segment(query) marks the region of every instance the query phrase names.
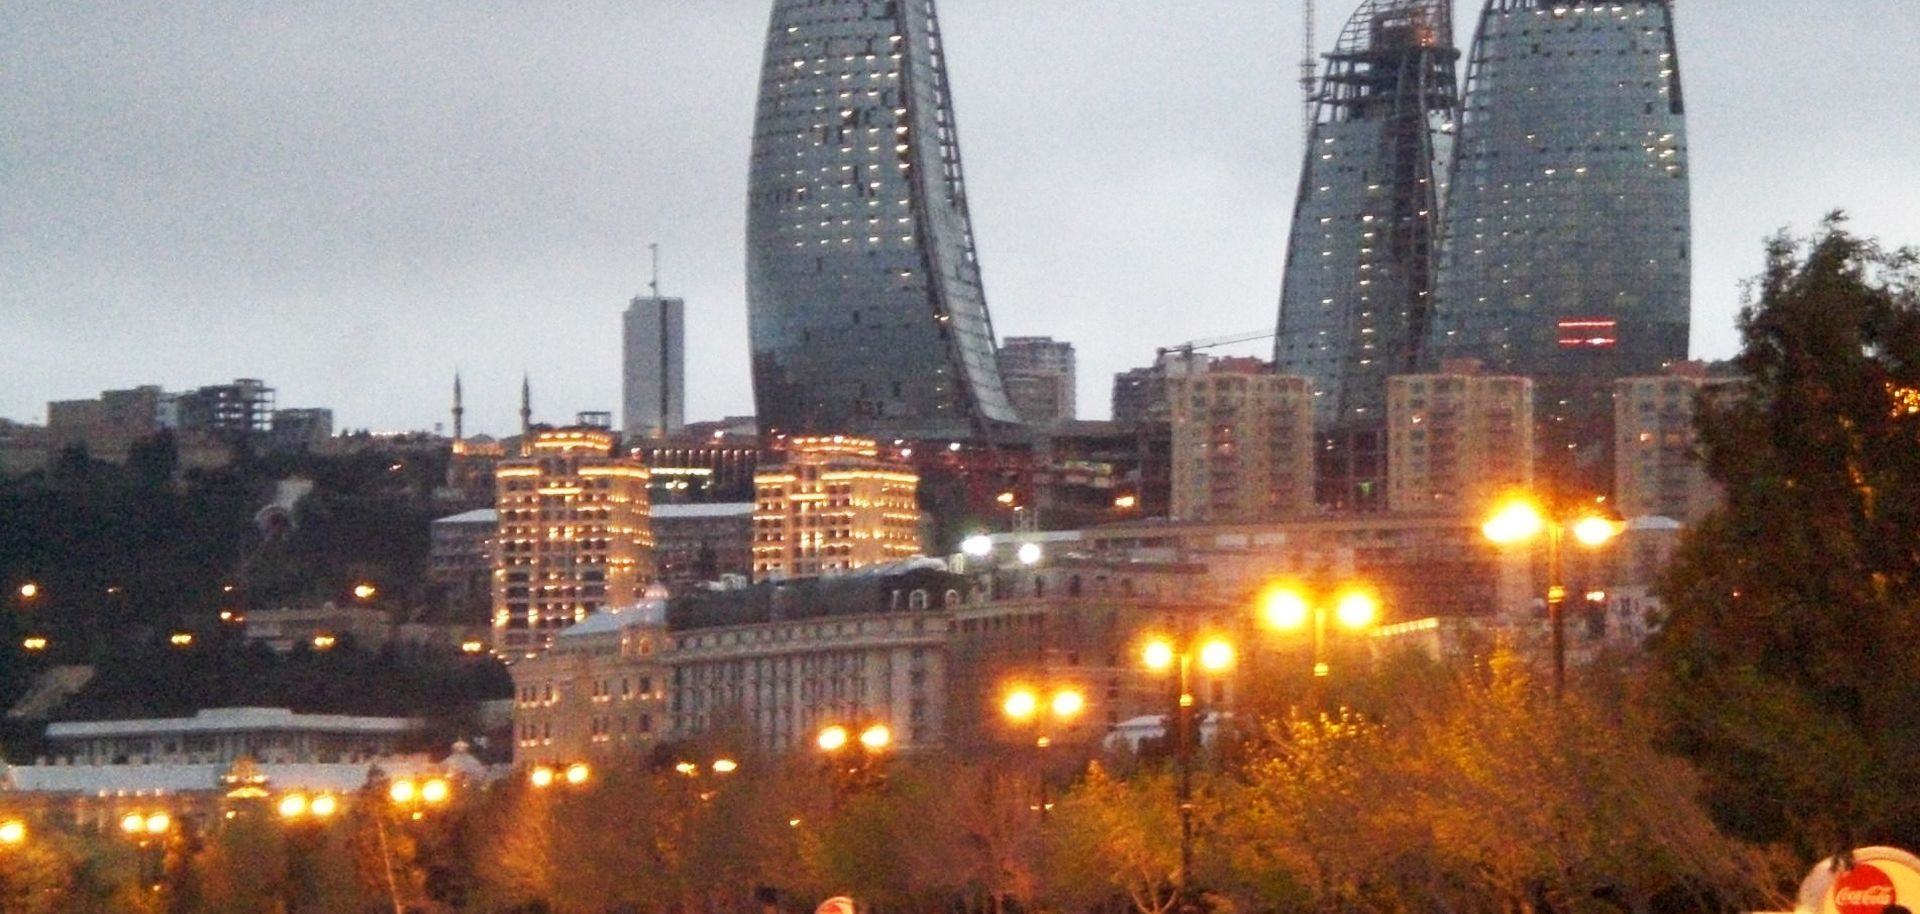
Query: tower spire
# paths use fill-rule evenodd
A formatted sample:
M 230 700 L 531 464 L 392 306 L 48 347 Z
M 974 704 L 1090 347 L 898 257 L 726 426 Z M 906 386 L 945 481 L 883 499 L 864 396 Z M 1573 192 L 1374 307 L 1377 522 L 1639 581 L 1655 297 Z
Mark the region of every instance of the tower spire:
M 660 295 L 659 270 L 659 245 L 655 243 L 648 243 L 651 259 L 651 279 L 649 285 L 652 297 L 658 299 Z

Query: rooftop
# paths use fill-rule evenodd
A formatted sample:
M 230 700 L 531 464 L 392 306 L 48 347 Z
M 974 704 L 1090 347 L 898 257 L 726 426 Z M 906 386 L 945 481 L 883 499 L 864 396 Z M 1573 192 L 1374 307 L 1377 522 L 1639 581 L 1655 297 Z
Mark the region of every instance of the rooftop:
M 498 523 L 498 513 L 496 509 L 487 508 L 473 510 L 450 516 L 436 519 L 431 523 L 440 524 Z
M 178 733 L 219 733 L 283 731 L 402 734 L 418 729 L 419 721 L 411 718 L 374 717 L 296 713 L 285 708 L 222 708 L 197 711 L 193 718 L 171 718 L 49 723 L 46 732 L 47 739 L 76 739 Z
M 655 504 L 650 507 L 650 516 L 657 519 L 680 519 L 738 517 L 751 517 L 755 505 L 751 502 L 739 503 L 673 504 Z

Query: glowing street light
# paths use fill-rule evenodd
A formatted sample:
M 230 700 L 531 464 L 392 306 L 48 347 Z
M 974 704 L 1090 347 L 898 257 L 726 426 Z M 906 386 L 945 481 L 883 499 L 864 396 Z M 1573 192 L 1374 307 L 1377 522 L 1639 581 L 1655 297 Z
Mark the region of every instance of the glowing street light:
M 1289 584 L 1282 583 L 1269 586 L 1260 597 L 1261 615 L 1268 626 L 1279 631 L 1298 631 L 1311 625 L 1314 637 L 1312 670 L 1315 678 L 1314 707 L 1323 705 L 1323 689 L 1320 680 L 1330 675 L 1326 641 L 1329 615 L 1336 624 L 1351 631 L 1362 631 L 1372 626 L 1378 618 L 1379 606 L 1375 597 L 1361 586 L 1347 585 L 1333 593 L 1331 605 L 1302 588 Z
M 35 599 L 39 596 L 41 589 L 37 582 L 29 581 L 20 585 L 17 592 L 19 597 L 24 601 L 30 601 Z
M 364 602 L 372 598 L 377 595 L 378 589 L 372 583 L 362 582 L 357 584 L 353 587 L 351 592 L 356 599 Z
M 993 548 L 993 543 L 991 537 L 985 534 L 975 534 L 964 539 L 961 544 L 962 553 L 976 559 L 983 559 L 991 555 Z
M 277 811 L 282 818 L 291 821 L 311 816 L 314 820 L 326 820 L 337 812 L 339 807 L 337 798 L 329 794 L 320 794 L 310 797 L 303 793 L 296 792 L 284 795 L 277 805 Z
M 1482 524 L 1483 535 L 1490 541 L 1500 545 L 1510 545 L 1529 541 L 1538 536 L 1546 527 L 1546 522 L 1540 511 L 1532 502 L 1520 498 L 1506 502 Z
M 1032 542 L 1027 542 L 1019 546 L 1015 556 L 1021 564 L 1030 566 L 1038 564 L 1043 556 L 1043 550 L 1040 544 Z
M 1564 603 L 1567 588 L 1562 578 L 1562 539 L 1570 531 L 1576 542 L 1589 549 L 1603 548 L 1622 532 L 1622 525 L 1589 506 L 1578 508 L 1575 512 L 1552 517 L 1526 497 L 1513 497 L 1502 503 L 1481 527 L 1488 541 L 1504 547 L 1531 543 L 1545 533 L 1548 547 L 1548 585 L 1546 599 L 1552 643 L 1553 687 L 1556 696 L 1564 692 L 1566 677 Z
M 1234 654 L 1231 644 L 1223 640 L 1211 640 L 1202 645 L 1200 653 L 1201 666 L 1210 671 L 1223 671 L 1232 665 Z
M 172 828 L 172 820 L 169 814 L 162 812 L 143 814 L 135 812 L 124 815 L 120 822 L 121 830 L 131 836 L 138 837 L 163 835 Z
M 1174 646 L 1168 641 L 1156 640 L 1147 644 L 1143 652 L 1143 661 L 1148 668 L 1157 671 L 1164 671 L 1172 665 L 1175 659 Z
M 283 796 L 277 805 L 277 812 L 284 819 L 294 819 L 302 817 L 308 812 L 308 798 L 303 794 L 293 793 Z
M 388 798 L 395 807 L 408 811 L 413 819 L 420 819 L 424 817 L 423 809 L 443 806 L 451 800 L 454 785 L 446 777 L 434 775 L 415 778 L 401 778 L 389 783 Z
M 19 845 L 25 842 L 28 833 L 26 823 L 21 820 L 14 819 L 0 822 L 0 845 L 9 846 Z
M 1017 726 L 1035 725 L 1037 732 L 1034 740 L 1036 769 L 1039 781 L 1039 800 L 1036 808 L 1043 822 L 1048 816 L 1051 804 L 1048 798 L 1048 788 L 1045 750 L 1051 746 L 1052 738 L 1041 713 L 1043 708 L 1050 713 L 1052 721 L 1059 726 L 1067 726 L 1085 710 L 1086 702 L 1083 692 L 1070 687 L 1060 688 L 1044 699 L 1033 689 L 1023 686 L 1016 686 L 1008 692 L 1002 703 L 1002 711 L 1009 722 Z

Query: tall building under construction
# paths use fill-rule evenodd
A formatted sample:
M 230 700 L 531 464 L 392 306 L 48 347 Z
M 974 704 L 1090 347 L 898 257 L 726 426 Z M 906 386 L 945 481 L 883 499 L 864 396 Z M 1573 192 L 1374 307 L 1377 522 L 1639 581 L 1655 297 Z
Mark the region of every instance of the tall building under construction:
M 1430 328 L 1447 160 L 1451 156 L 1458 98 L 1449 0 L 1368 0 L 1352 15 L 1332 52 L 1324 56 L 1324 72 L 1310 101 L 1312 115 L 1283 278 L 1275 347 L 1278 372 L 1308 377 L 1313 387 L 1318 502 L 1346 509 L 1383 509 L 1386 501 L 1386 378 L 1418 369 Z

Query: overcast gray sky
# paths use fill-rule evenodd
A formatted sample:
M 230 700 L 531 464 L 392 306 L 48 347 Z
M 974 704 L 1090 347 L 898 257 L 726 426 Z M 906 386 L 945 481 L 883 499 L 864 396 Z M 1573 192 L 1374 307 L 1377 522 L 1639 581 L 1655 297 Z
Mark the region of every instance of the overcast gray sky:
M 530 370 L 541 420 L 619 406 L 619 312 L 647 280 L 646 244 L 662 245 L 663 291 L 688 299 L 688 417 L 751 412 L 742 262 L 746 165 L 767 0 L 622 0 L 618 2 L 0 2 L 0 417 L 40 421 L 47 402 L 150 382 L 177 390 L 246 376 L 276 385 L 281 406 L 332 406 L 338 426 L 396 431 L 444 422 L 452 373 L 465 375 L 470 430 L 512 430 L 520 373 Z M 941 13 L 988 299 L 998 335 L 1053 335 L 1078 347 L 1081 415 L 1105 417 L 1112 373 L 1151 361 L 1155 346 L 1272 326 L 1301 144 L 1295 77 L 1301 28 L 1294 0 L 942 0 Z M 1762 238 L 1781 226 L 1806 231 L 1831 207 L 1851 210 L 1857 231 L 1920 244 L 1920 20 L 1912 0 L 1686 0 L 1677 12 L 1689 114 L 1696 246 L 1693 353 L 1706 358 L 1732 354 L 1741 280 L 1759 270 Z M 1320 35 L 1328 44 L 1358 0 L 1321 0 Z M 1463 0 L 1456 14 L 1464 48 L 1478 4 Z

